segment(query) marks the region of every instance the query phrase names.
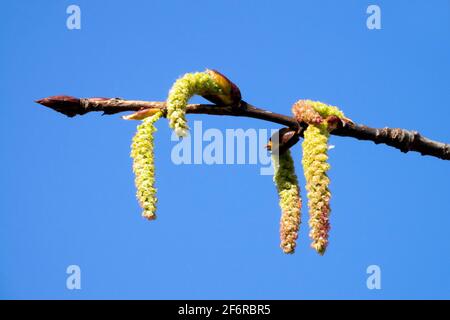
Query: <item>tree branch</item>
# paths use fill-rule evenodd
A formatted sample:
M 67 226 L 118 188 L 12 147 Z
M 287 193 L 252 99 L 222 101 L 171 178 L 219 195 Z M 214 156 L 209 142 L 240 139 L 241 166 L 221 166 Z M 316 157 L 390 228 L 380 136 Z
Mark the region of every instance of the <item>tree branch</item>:
M 445 160 L 450 160 L 450 144 L 434 141 L 420 135 L 417 131 L 413 131 L 396 128 L 373 128 L 358 124 L 348 123 L 332 131 L 331 134 L 338 136 L 342 136 L 355 138 L 359 140 L 365 140 L 372 141 L 377 144 L 384 144 L 398 149 L 403 152 L 415 151 L 425 155 L 433 156 Z M 118 98 L 83 98 L 81 99 L 69 96 L 54 96 L 38 100 L 36 102 L 71 117 L 78 115 L 83 115 L 90 112 L 103 112 L 103 114 L 114 114 L 129 111 L 138 111 L 146 109 L 160 109 L 165 111 L 166 106 L 166 102 L 157 102 L 133 100 L 126 100 Z M 239 107 L 208 104 L 188 104 L 186 113 L 199 114 L 220 115 L 255 118 L 283 125 L 289 127 L 298 129 L 298 133 L 302 136 L 304 131 L 308 125 L 305 123 L 298 123 L 294 118 L 255 107 L 243 101 L 242 101 Z

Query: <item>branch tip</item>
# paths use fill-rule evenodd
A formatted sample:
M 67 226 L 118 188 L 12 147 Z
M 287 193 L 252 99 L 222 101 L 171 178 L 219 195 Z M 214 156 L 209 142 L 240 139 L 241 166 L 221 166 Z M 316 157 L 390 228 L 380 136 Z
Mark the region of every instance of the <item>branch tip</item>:
M 62 95 L 55 95 L 57 96 L 52 96 L 40 99 L 35 101 L 37 103 L 52 109 L 65 115 L 69 117 L 72 117 L 78 114 L 83 114 L 87 112 L 82 106 L 80 99 L 72 96 Z

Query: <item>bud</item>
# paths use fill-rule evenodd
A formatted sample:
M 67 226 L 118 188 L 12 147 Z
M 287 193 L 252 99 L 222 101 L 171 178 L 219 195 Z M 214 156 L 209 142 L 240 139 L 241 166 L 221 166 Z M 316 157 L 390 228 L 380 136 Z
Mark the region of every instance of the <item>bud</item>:
M 330 115 L 332 116 L 328 116 L 325 120 L 329 132 L 330 132 L 336 129 L 341 128 L 342 128 L 343 124 L 342 120 L 338 117 L 334 115 Z
M 216 94 L 210 94 L 202 95 L 204 98 L 216 104 L 223 105 L 228 105 L 237 106 L 241 100 L 241 94 L 239 88 L 231 81 L 225 76 L 218 71 L 214 70 L 207 69 L 205 72 L 209 74 L 213 80 L 218 86 L 220 89 L 220 93 Z
M 282 154 L 289 149 L 299 141 L 299 136 L 296 130 L 289 128 L 285 127 L 274 133 L 266 146 L 268 150 L 274 153 Z
M 81 104 L 81 100 L 75 97 L 64 95 L 58 95 L 56 96 L 52 96 L 37 100 L 35 102 L 50 108 L 56 111 L 64 114 L 69 117 L 73 117 L 79 114 L 81 115 L 87 112 L 82 108 Z

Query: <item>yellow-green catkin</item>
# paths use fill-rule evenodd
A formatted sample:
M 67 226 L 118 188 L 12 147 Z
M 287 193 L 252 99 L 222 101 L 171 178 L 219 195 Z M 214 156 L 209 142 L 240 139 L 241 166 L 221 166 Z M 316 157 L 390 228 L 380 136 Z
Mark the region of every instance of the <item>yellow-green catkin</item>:
M 178 79 L 171 88 L 167 100 L 167 117 L 169 121 L 169 125 L 175 132 L 177 136 L 183 137 L 187 136 L 189 129 L 185 115 L 186 113 L 186 107 L 190 98 L 194 95 L 220 94 L 221 90 L 212 77 L 208 72 L 199 72 L 195 73 L 189 73 Z
M 297 177 L 295 173 L 295 169 L 293 160 L 289 149 L 287 151 L 280 155 L 273 153 L 272 156 L 272 160 L 274 168 L 274 181 L 276 185 L 279 197 L 279 203 L 282 213 L 280 221 L 280 246 L 284 253 L 294 253 L 301 219 L 301 205 L 300 190 Z
M 330 209 L 330 201 L 331 195 L 328 187 L 330 181 L 326 173 L 330 167 L 327 161 L 328 158 L 327 153 L 329 132 L 324 124 L 316 125 L 310 124 L 304 133 L 304 140 L 302 144 L 303 150 L 303 157 L 302 162 L 306 183 L 307 195 L 308 199 L 310 235 L 313 241 L 311 245 L 319 254 L 324 254 L 328 243 L 328 235 L 330 227 L 329 219 Z
M 341 119 L 346 119 L 343 113 L 336 107 L 327 105 L 320 102 L 308 100 L 300 100 L 293 106 L 293 112 L 298 121 L 303 121 L 309 124 L 308 128 L 304 131 L 304 140 L 302 144 L 303 150 L 303 156 L 302 163 L 306 180 L 306 184 L 309 212 L 310 237 L 312 238 L 312 242 L 311 246 L 320 254 L 324 254 L 328 244 L 328 238 L 330 227 L 329 216 L 330 218 L 330 204 L 331 194 L 329 190 L 329 185 L 330 181 L 327 175 L 330 166 L 327 162 L 328 158 L 327 152 L 330 127 L 328 125 L 327 118 L 333 116 L 337 117 Z
M 131 156 L 133 159 L 133 171 L 135 174 L 135 183 L 137 190 L 136 195 L 140 205 L 143 209 L 142 216 L 150 220 L 156 219 L 156 203 L 157 203 L 155 183 L 154 160 L 154 139 L 153 134 L 156 130 L 154 123 L 162 116 L 162 112 L 158 112 L 152 116 L 144 119 L 140 125 L 138 125 L 136 134 L 133 138 L 131 148 Z

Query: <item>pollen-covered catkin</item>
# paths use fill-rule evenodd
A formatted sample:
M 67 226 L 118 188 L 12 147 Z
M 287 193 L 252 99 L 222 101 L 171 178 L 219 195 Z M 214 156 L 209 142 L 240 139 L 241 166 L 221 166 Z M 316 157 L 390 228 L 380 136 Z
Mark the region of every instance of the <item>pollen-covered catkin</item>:
M 328 147 L 329 132 L 333 129 L 333 125 L 327 121 L 336 117 L 342 121 L 349 121 L 337 107 L 328 105 L 317 101 L 305 100 L 299 100 L 294 105 L 292 109 L 294 115 L 299 122 L 304 122 L 309 124 L 304 133 L 303 152 L 302 163 L 306 180 L 306 184 L 309 212 L 310 237 L 312 238 L 312 242 L 311 246 L 320 254 L 324 254 L 328 244 L 328 238 L 330 227 L 329 217 L 330 215 L 330 204 L 331 194 L 329 190 L 329 185 L 330 181 L 327 175 L 330 166 L 327 162 L 328 157 L 327 153 Z
M 304 140 L 302 144 L 303 150 L 303 156 L 302 163 L 307 184 L 306 185 L 308 201 L 309 213 L 310 236 L 313 241 L 311 245 L 319 254 L 324 254 L 328 243 L 328 234 L 330 227 L 329 219 L 330 209 L 330 201 L 331 195 L 328 187 L 330 181 L 326 173 L 330 167 L 327 162 L 328 156 L 327 157 L 328 139 L 329 134 L 325 125 L 309 125 L 304 134 Z
M 135 174 L 135 183 L 137 190 L 136 195 L 140 205 L 143 209 L 142 216 L 150 220 L 154 220 L 157 217 L 155 213 L 157 200 L 156 196 L 154 163 L 154 139 L 153 134 L 156 130 L 154 123 L 162 116 L 162 112 L 158 112 L 152 116 L 144 119 L 141 124 L 137 127 L 137 131 L 132 141 L 131 150 L 131 156 L 133 159 L 133 170 Z
M 300 191 L 297 177 L 295 173 L 294 163 L 289 149 L 281 155 L 276 154 L 272 154 L 272 160 L 274 168 L 274 181 L 276 185 L 279 197 L 279 203 L 282 213 L 280 221 L 280 246 L 285 253 L 294 253 L 295 250 L 299 227 L 301 220 L 301 204 Z
M 169 125 L 175 132 L 177 136 L 183 137 L 187 136 L 189 129 L 185 115 L 186 113 L 186 107 L 190 98 L 194 95 L 218 94 L 222 91 L 208 72 L 198 72 L 196 73 L 189 73 L 178 79 L 171 88 L 167 100 L 167 117 L 169 121 Z

